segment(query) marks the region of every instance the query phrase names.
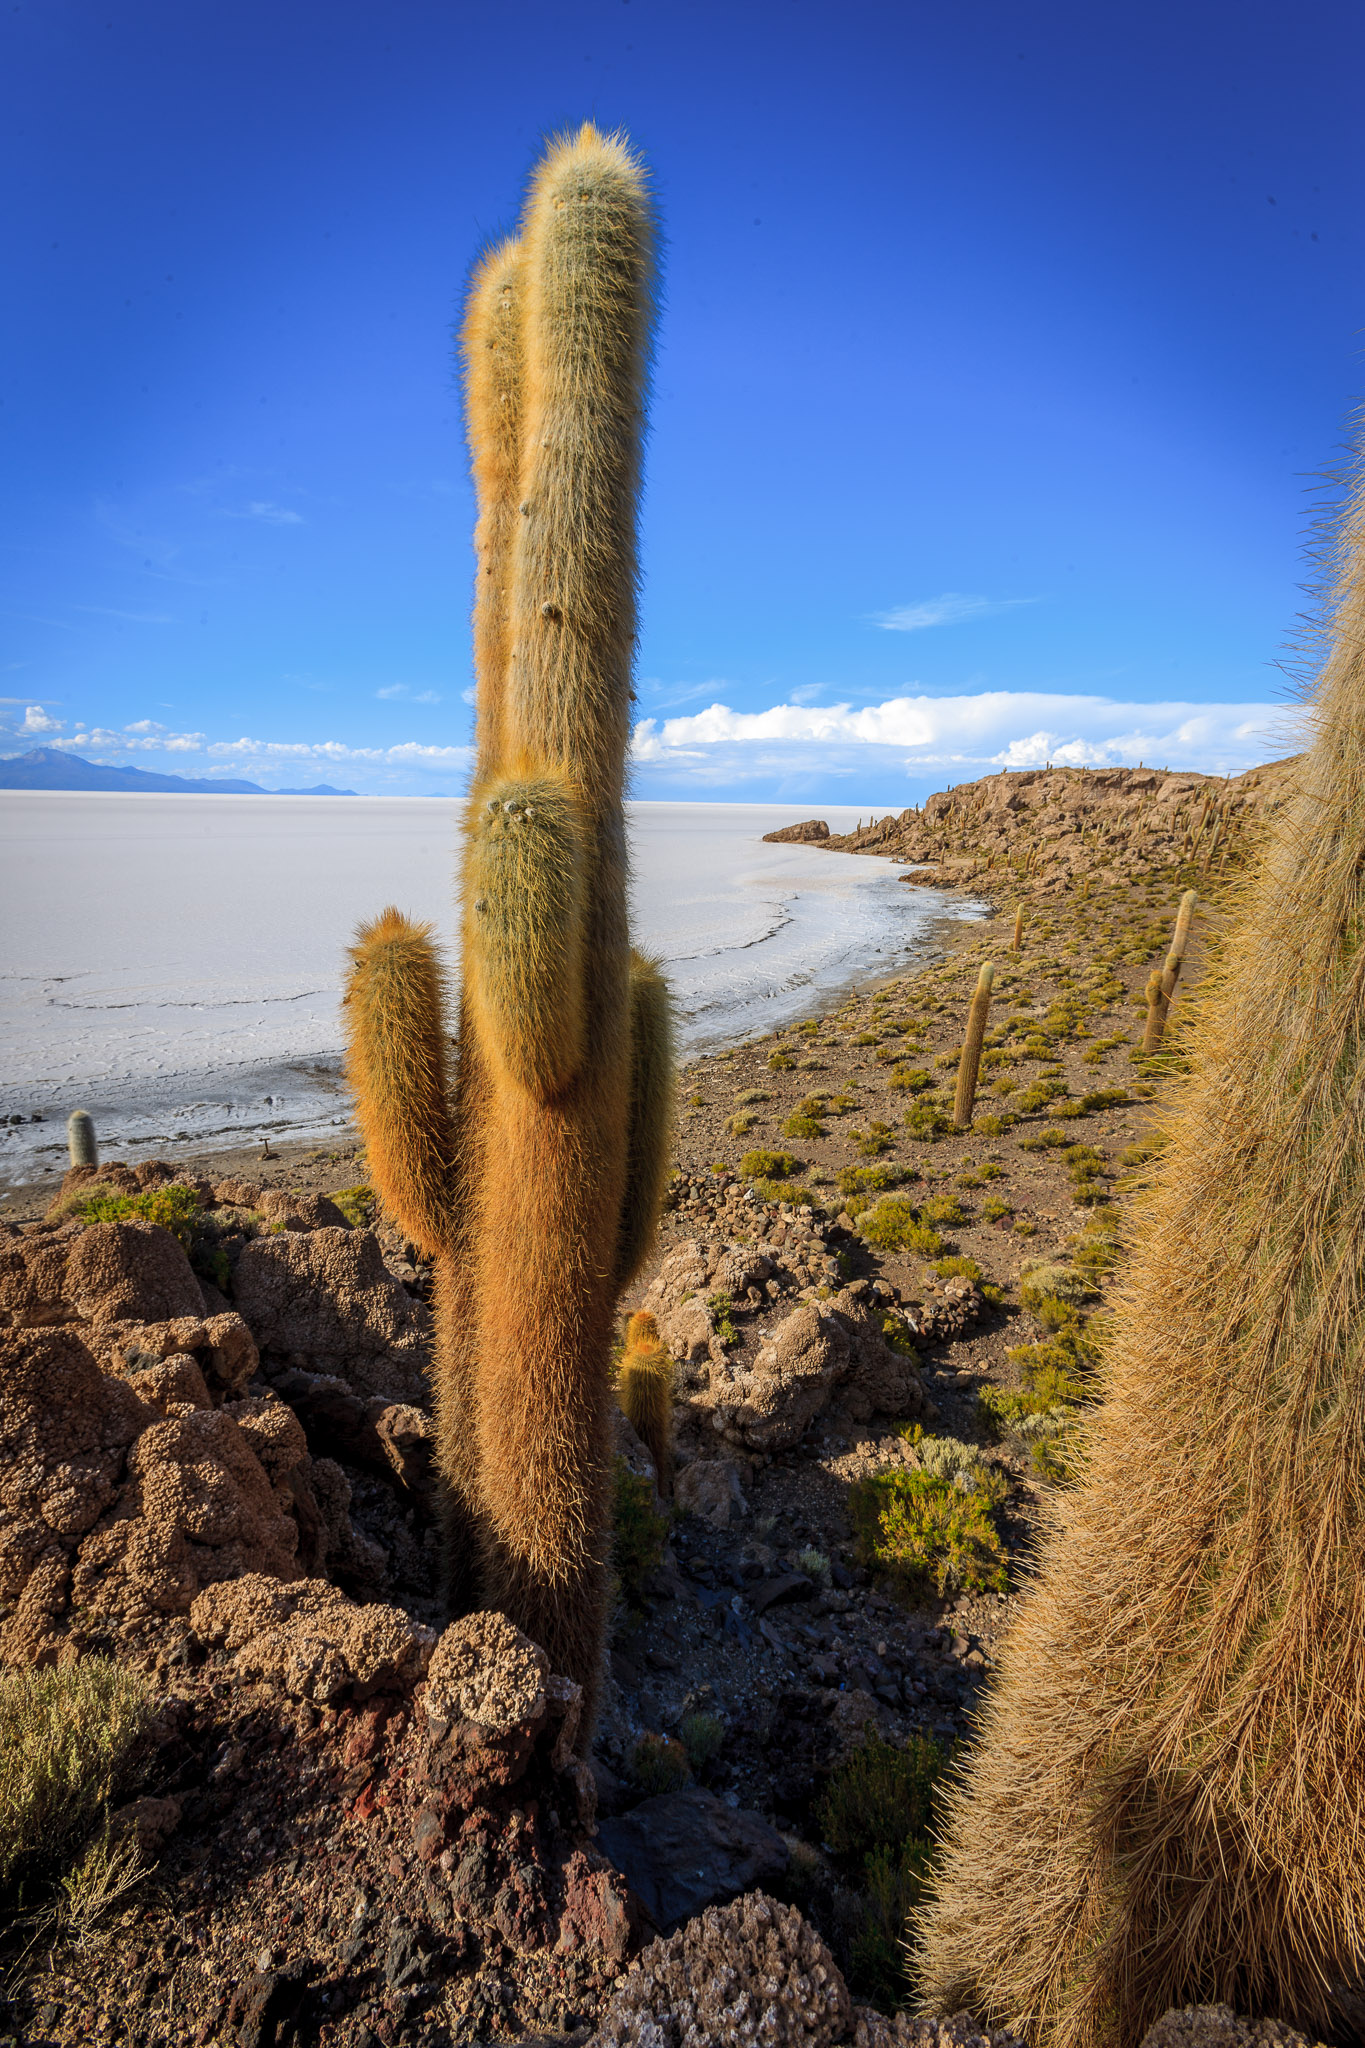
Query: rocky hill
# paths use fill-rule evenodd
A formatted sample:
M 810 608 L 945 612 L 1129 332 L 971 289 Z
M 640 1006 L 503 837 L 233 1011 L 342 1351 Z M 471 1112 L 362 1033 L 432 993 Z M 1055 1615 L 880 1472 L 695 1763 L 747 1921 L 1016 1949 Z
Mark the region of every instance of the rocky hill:
M 849 834 L 833 834 L 822 820 L 807 820 L 765 835 L 769 841 L 796 841 L 844 852 L 873 854 L 917 864 L 904 880 L 934 886 L 1028 887 L 1030 895 L 1060 896 L 1085 876 L 1099 886 L 1131 882 L 1186 864 L 1206 874 L 1224 874 L 1241 863 L 1260 826 L 1283 804 L 1293 788 L 1297 756 L 1228 778 L 1141 768 L 1009 770 L 932 795 L 923 806 L 884 816 Z

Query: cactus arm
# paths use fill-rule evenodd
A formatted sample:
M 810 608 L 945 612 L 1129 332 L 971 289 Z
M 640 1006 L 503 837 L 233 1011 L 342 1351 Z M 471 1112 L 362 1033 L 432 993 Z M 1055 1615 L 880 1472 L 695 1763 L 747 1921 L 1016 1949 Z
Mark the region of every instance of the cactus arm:
M 476 574 L 473 632 L 477 693 L 475 793 L 502 766 L 504 746 L 503 718 L 508 652 L 510 581 L 514 537 L 519 519 L 518 496 L 521 455 L 522 359 L 520 308 L 523 258 L 517 242 L 509 239 L 488 250 L 475 272 L 461 342 L 466 374 L 466 421 L 478 510 L 475 534 Z
M 621 1408 L 653 1459 L 659 1493 L 666 1498 L 672 1491 L 673 1467 L 672 1359 L 661 1343 L 655 1317 L 643 1311 L 631 1316 L 627 1330 L 626 1345 L 618 1374 L 617 1391 Z
M 346 1064 L 373 1183 L 384 1207 L 424 1252 L 435 1257 L 447 1248 L 450 1235 L 450 1184 L 454 1145 L 446 1078 L 445 994 L 443 973 L 426 925 L 413 924 L 392 907 L 357 932 L 344 1004 Z
M 972 1118 L 982 1048 L 992 995 L 994 971 L 993 964 L 988 961 L 981 965 L 976 989 L 971 1000 L 965 1037 L 959 1065 L 955 1095 L 954 1122 L 960 1129 L 969 1126 Z
M 631 1072 L 625 1191 L 623 1196 L 616 1273 L 617 1291 L 624 1290 L 640 1269 L 653 1243 L 669 1168 L 675 1093 L 675 1070 L 672 1009 L 669 991 L 657 962 L 633 952 L 630 973 Z
M 583 931 L 586 846 L 582 815 L 574 794 L 560 778 L 543 775 L 534 779 L 495 782 L 487 786 L 471 819 L 466 858 L 468 1001 L 481 1043 L 491 1064 L 508 1082 L 546 1099 L 562 1092 L 582 1066 L 585 1044 Z

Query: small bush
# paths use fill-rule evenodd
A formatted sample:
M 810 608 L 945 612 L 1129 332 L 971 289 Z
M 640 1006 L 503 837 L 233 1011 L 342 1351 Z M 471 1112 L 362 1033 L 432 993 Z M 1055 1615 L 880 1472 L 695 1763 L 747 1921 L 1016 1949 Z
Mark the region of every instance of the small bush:
M 825 1128 L 814 1115 L 798 1111 L 789 1116 L 782 1125 L 782 1134 L 787 1137 L 798 1139 L 813 1139 L 825 1136 Z
M 726 1127 L 729 1134 L 738 1137 L 744 1137 L 752 1131 L 759 1120 L 755 1113 L 748 1111 L 739 1111 L 728 1120 Z
M 1091 1277 L 1068 1266 L 1052 1263 L 1024 1267 L 1021 1276 L 1020 1296 L 1023 1306 L 1034 1313 L 1039 1313 L 1041 1305 L 1046 1300 L 1058 1301 L 1072 1311 L 1079 1305 L 1094 1298 L 1096 1291 Z
M 973 1129 L 986 1136 L 996 1138 L 1003 1136 L 1013 1126 L 1017 1119 L 1012 1115 L 988 1114 L 974 1119 Z
M 684 1717 L 679 1726 L 679 1735 L 693 1770 L 699 1770 L 716 1756 L 723 1746 L 726 1734 L 726 1725 L 719 1716 L 697 1711 Z
M 781 1050 L 776 1050 L 768 1056 L 767 1065 L 770 1071 L 778 1072 L 795 1069 L 796 1061 L 791 1054 Z
M 0 1673 L 0 1901 L 20 1903 L 32 1884 L 54 1876 L 98 1829 L 152 1717 L 150 1689 L 140 1674 L 102 1658 L 91 1657 L 54 1669 L 23 1669 Z
M 647 1478 L 633 1473 L 620 1455 L 615 1459 L 612 1559 L 621 1599 L 629 1614 L 638 1618 L 645 1609 L 645 1584 L 660 1562 L 669 1526 L 668 1517 L 656 1511 L 654 1484 Z
M 880 1044 L 880 1033 L 876 1032 L 864 1031 L 854 1036 L 852 1042 L 855 1046 L 862 1047 L 874 1046 Z
M 88 1224 L 129 1220 L 144 1220 L 168 1230 L 188 1253 L 192 1245 L 201 1214 L 200 1199 L 193 1189 L 178 1183 L 170 1183 L 158 1188 L 144 1190 L 135 1195 L 112 1193 L 96 1194 L 75 1203 L 71 1212 L 79 1221 Z
M 919 1213 L 922 1221 L 932 1225 L 958 1226 L 966 1223 L 966 1215 L 957 1198 L 950 1193 L 929 1197 L 921 1204 Z
M 1060 1097 L 1064 1097 L 1068 1092 L 1064 1082 L 1050 1079 L 1037 1079 L 1018 1094 L 1015 1106 L 1020 1112 L 1030 1114 L 1046 1108 Z
M 861 1858 L 874 1850 L 926 1837 L 933 1817 L 935 1788 L 947 1761 L 946 1753 L 928 1736 L 913 1736 L 903 1749 L 874 1735 L 832 1772 L 825 1794 L 815 1810 L 822 1840 L 835 1855 Z
M 991 1221 L 1001 1220 L 1010 1216 L 1013 1212 L 1010 1203 L 1001 1196 L 991 1196 L 984 1201 L 981 1208 L 982 1220 Z
M 932 1859 L 930 1844 L 914 1842 L 876 1848 L 865 1857 L 860 1919 L 851 1934 L 849 1982 L 854 1992 L 887 2013 L 905 2007 L 915 1985 L 905 1937 L 906 1922 L 921 1902 Z
M 925 1069 L 895 1068 L 889 1079 L 891 1089 L 918 1095 L 934 1087 L 933 1076 Z
M 860 1155 L 867 1158 L 879 1157 L 891 1149 L 894 1137 L 892 1127 L 880 1121 L 873 1120 L 866 1131 L 855 1130 L 851 1132 Z
M 740 1333 L 733 1320 L 733 1297 L 726 1291 L 721 1291 L 709 1296 L 707 1305 L 716 1326 L 716 1335 L 723 1346 L 730 1347 L 739 1341 Z
M 1079 1106 L 1082 1113 L 1087 1114 L 1128 1104 L 1132 1099 L 1126 1088 L 1112 1088 L 1086 1092 L 1080 1099 Z
M 330 1198 L 354 1228 L 367 1228 L 373 1222 L 377 1207 L 377 1199 L 373 1190 L 368 1184 L 362 1184 L 333 1193 Z
M 748 1089 L 738 1093 L 735 1098 L 736 1104 L 742 1107 L 767 1102 L 772 1099 L 766 1091 L 759 1089 Z
M 636 1743 L 629 1760 L 629 1775 L 636 1786 L 647 1798 L 678 1791 L 688 1782 L 691 1774 L 687 1750 L 682 1743 L 658 1734 L 646 1733 Z
M 807 1547 L 798 1554 L 796 1561 L 797 1569 L 823 1587 L 828 1587 L 832 1582 L 832 1570 L 829 1556 L 814 1547 Z
M 934 1230 L 919 1220 L 911 1202 L 905 1196 L 890 1195 L 881 1197 L 859 1220 L 860 1231 L 869 1242 L 885 1250 L 910 1249 L 929 1257 L 937 1256 L 943 1251 L 943 1241 Z
M 938 1106 L 922 1102 L 908 1111 L 904 1119 L 904 1127 L 912 1137 L 922 1142 L 933 1142 L 942 1134 L 953 1128 L 950 1117 Z
M 955 1592 L 1005 1591 L 1007 1584 L 1005 1555 L 986 1493 L 963 1472 L 951 1477 L 933 1471 L 895 1469 L 863 1477 L 850 1490 L 849 1509 L 864 1563 L 887 1574 L 910 1600 L 922 1600 Z
M 740 1173 L 745 1179 L 785 1180 L 799 1170 L 800 1162 L 790 1153 L 759 1149 L 747 1152 L 740 1161 Z

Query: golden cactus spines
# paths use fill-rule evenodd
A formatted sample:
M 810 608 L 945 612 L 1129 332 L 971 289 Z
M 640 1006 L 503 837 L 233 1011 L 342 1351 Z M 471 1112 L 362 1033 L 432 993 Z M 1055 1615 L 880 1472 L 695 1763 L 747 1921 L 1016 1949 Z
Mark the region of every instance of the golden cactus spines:
M 1024 920 L 1024 905 L 1021 900 L 1016 909 L 1010 950 L 1016 954 L 1020 953 Z
M 448 1102 L 444 978 L 428 924 L 415 924 L 392 906 L 358 930 L 343 1008 L 347 1064 L 371 1178 L 382 1206 L 427 1256 L 436 1257 L 449 1246 L 451 1221 L 451 1182 L 454 1142 Z
M 625 1347 L 618 1370 L 617 1393 L 622 1410 L 651 1455 L 655 1467 L 659 1492 L 666 1497 L 672 1492 L 673 1469 L 672 1422 L 672 1361 L 660 1338 L 656 1320 L 648 1312 L 637 1312 L 628 1321 Z
M 516 240 L 504 240 L 486 253 L 474 272 L 461 339 L 466 381 L 466 420 L 478 510 L 475 533 L 476 576 L 473 627 L 477 698 L 475 791 L 500 768 L 503 756 L 503 703 L 506 687 L 512 549 L 518 518 L 522 393 L 521 251 Z
M 1149 974 L 1145 990 L 1146 1008 L 1146 1018 L 1141 1050 L 1144 1057 L 1150 1057 L 1158 1048 L 1161 1040 L 1165 1010 L 1165 1001 L 1162 983 L 1162 971 L 1154 967 Z
M 964 2008 L 1045 2048 L 1132 2048 L 1168 2008 L 1226 2000 L 1242 2012 L 1273 2014 L 1314 2040 L 1357 2038 L 1365 1959 L 1361 1845 L 1365 1838 L 1365 1487 L 1365 1116 L 1365 493 L 1357 491 L 1344 524 L 1333 642 L 1310 714 L 1314 740 L 1220 961 L 1205 980 L 1187 1046 L 1190 1065 L 1162 1111 L 1167 1141 L 1135 1213 L 1132 1249 L 1108 1320 L 1099 1404 L 1088 1412 L 1078 1482 L 1055 1499 L 1042 1551 L 943 1822 L 944 1847 L 922 1923 L 925 1998 L 940 2012 Z
M 616 1262 L 616 1284 L 619 1293 L 635 1277 L 653 1245 L 669 1167 L 675 1099 L 675 1050 L 671 994 L 658 961 L 632 951 L 629 982 L 631 1058 L 626 1170 Z
M 970 1003 L 965 1037 L 960 1059 L 955 1092 L 954 1122 L 960 1129 L 969 1126 L 972 1119 L 982 1048 L 993 990 L 994 966 L 988 961 L 981 964 L 975 991 Z

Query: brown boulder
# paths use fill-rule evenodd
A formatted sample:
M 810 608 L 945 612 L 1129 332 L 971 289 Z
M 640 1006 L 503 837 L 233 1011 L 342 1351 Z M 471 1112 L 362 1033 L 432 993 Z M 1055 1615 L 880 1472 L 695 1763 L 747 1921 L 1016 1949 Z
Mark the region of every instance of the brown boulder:
M 1244 2019 L 1222 2004 L 1171 2009 L 1147 2031 L 1140 2048 L 1308 2048 L 1308 2038 L 1277 2018 Z
M 203 1297 L 184 1251 L 171 1232 L 139 1218 L 93 1224 L 76 1237 L 67 1257 L 64 1290 L 77 1315 L 95 1322 L 134 1320 L 149 1322 L 203 1315 Z
M 68 1259 L 80 1229 L 74 1222 L 59 1230 L 11 1239 L 0 1245 L 0 1328 L 31 1329 L 55 1326 L 73 1320 L 73 1312 L 66 1298 L 66 1273 Z
M 191 1355 L 200 1368 L 212 1396 L 219 1402 L 240 1396 L 256 1372 L 259 1363 L 257 1349 L 248 1325 L 234 1310 L 210 1316 L 199 1314 L 154 1324 L 131 1322 L 101 1323 L 87 1333 L 87 1341 L 107 1371 L 128 1375 L 150 1364 L 178 1355 Z
M 430 1313 L 388 1273 L 374 1232 L 328 1227 L 301 1234 L 274 1235 L 254 1240 L 244 1248 L 235 1271 L 235 1298 L 262 1351 L 279 1364 L 342 1378 L 360 1393 L 420 1404 L 425 1388 L 424 1370 L 429 1352 Z
M 822 843 L 831 837 L 828 822 L 817 819 L 810 819 L 763 834 L 764 843 Z
M 255 1206 L 259 1213 L 291 1232 L 309 1231 L 325 1227 L 351 1228 L 349 1221 L 337 1205 L 323 1194 L 270 1190 L 260 1194 Z

